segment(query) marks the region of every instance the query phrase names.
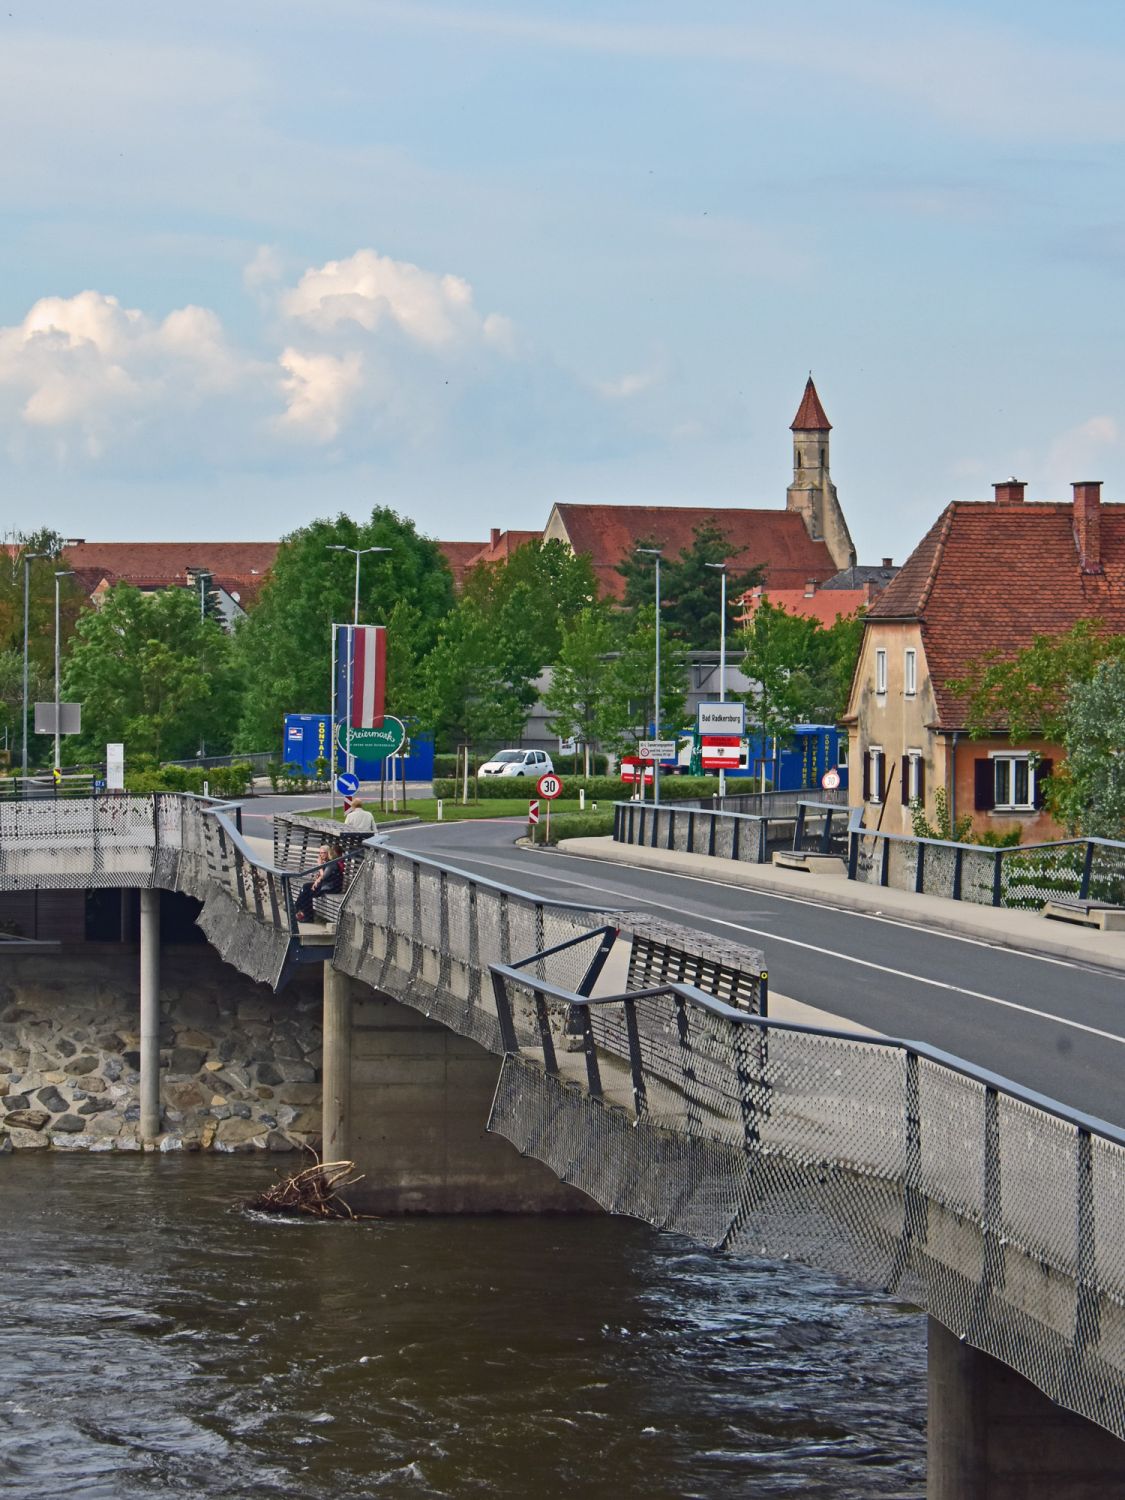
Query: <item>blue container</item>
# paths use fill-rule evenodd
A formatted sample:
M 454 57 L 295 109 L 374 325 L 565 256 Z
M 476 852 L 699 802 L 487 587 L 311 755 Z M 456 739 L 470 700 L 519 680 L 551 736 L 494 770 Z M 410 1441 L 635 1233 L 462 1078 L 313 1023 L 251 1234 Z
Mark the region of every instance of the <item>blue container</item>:
M 317 758 L 331 759 L 330 721 L 326 714 L 287 714 L 284 721 L 282 761 L 286 764 L 297 764 L 309 775 L 315 774 Z M 405 764 L 407 781 L 432 781 L 434 766 L 434 746 L 432 736 L 415 733 L 408 724 L 408 753 Z M 367 761 L 356 758 L 355 770 L 362 781 L 378 781 L 382 773 L 382 762 L 378 760 Z M 343 767 L 343 757 L 338 755 L 337 768 Z

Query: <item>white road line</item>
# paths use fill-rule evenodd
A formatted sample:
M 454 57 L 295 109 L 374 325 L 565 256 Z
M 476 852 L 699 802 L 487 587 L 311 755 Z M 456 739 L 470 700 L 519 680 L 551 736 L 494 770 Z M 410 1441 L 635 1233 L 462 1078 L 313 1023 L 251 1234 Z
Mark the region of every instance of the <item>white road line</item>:
M 706 921 L 741 932 L 811 951 L 878 972 L 979 1000 L 1125 1045 L 1125 1037 L 1114 1033 L 1015 1002 L 964 987 L 901 970 L 818 945 L 783 936 L 773 931 L 759 929 L 706 914 L 694 913 Z M 624 893 L 612 888 L 551 875 L 550 879 L 563 884 L 612 895 L 620 899 Z M 639 904 L 672 913 L 682 918 L 684 914 L 682 908 L 641 896 L 637 898 Z M 465 861 L 502 869 L 519 869 L 519 865 L 469 856 Z

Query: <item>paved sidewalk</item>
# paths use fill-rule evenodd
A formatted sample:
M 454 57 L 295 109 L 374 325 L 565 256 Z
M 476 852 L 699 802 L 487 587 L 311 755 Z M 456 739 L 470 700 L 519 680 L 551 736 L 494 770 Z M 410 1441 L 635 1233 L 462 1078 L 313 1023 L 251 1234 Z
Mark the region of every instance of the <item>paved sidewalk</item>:
M 1036 913 L 994 908 L 853 882 L 843 877 L 832 877 L 699 855 L 615 843 L 609 836 L 562 839 L 557 846 L 562 853 L 678 875 L 696 877 L 776 895 L 819 902 L 842 909 L 873 914 L 1018 950 L 1099 965 L 1125 973 L 1125 934 L 1047 919 Z

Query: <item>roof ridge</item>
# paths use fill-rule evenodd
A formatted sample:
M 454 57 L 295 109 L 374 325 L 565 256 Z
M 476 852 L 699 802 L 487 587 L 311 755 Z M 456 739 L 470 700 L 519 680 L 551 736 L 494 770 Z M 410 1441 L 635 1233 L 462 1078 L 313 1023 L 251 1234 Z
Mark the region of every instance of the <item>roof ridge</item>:
M 918 600 L 917 615 L 923 615 L 937 578 L 945 547 L 953 522 L 953 516 L 959 502 L 953 501 L 947 507 L 929 571 Z

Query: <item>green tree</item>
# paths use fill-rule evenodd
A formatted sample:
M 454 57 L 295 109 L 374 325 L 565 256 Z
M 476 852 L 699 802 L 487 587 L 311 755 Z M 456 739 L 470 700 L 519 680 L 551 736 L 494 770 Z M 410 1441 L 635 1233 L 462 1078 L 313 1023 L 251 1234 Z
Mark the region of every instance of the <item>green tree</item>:
M 484 618 L 491 620 L 511 652 L 519 655 L 518 665 L 534 675 L 559 656 L 564 628 L 582 611 L 591 607 L 597 599 L 597 586 L 589 556 L 575 554 L 558 539 L 543 540 L 536 538 L 516 549 L 507 560 L 496 564 L 480 564 L 466 572 L 461 599 L 477 607 Z
M 767 738 L 784 742 L 798 722 L 834 723 L 845 708 L 862 636 L 862 621 L 859 616 L 838 617 L 833 627 L 825 627 L 813 619 L 792 614 L 767 602 L 762 602 L 737 642 L 743 653 L 742 670 L 754 686 L 745 696 L 751 712 Z
M 399 613 L 397 629 L 409 631 L 409 641 L 394 646 L 388 634 L 388 654 L 397 662 L 415 663 L 432 647 L 439 625 L 453 605 L 452 576 L 436 543 L 419 535 L 412 522 L 381 506 L 362 524 L 344 516 L 317 520 L 284 538 L 256 606 L 235 632 L 236 659 L 245 691 L 235 743 L 244 750 L 267 748 L 279 742 L 284 713 L 327 711 L 330 698 L 331 624 L 352 621 L 356 559 L 352 553 L 330 550 L 333 546 L 389 548 L 360 560 L 360 622 L 388 625 L 397 604 L 409 605 L 410 613 Z M 404 684 L 392 666 L 387 712 L 398 715 L 404 704 L 390 694 Z
M 1071 681 L 1062 718 L 1062 740 L 1066 750 L 1066 763 L 1047 781 L 1050 806 L 1071 831 L 1090 837 L 1125 839 L 1125 654 L 1103 657 L 1087 681 Z
M 191 590 L 175 588 L 148 594 L 126 585 L 117 585 L 107 592 L 100 608 L 88 610 L 79 618 L 65 673 L 65 698 L 83 703 L 83 734 L 65 742 L 68 760 L 102 757 L 106 742 L 124 741 L 127 755 L 147 754 L 160 759 L 184 758 L 197 752 L 203 743 L 219 753 L 229 748 L 237 700 L 230 639 L 214 620 L 200 618 L 198 600 Z
M 531 675 L 513 678 L 503 664 L 507 655 L 504 642 L 497 638 L 496 625 L 474 601 L 462 601 L 443 623 L 437 643 L 418 668 L 418 712 L 423 724 L 433 729 L 436 743 L 443 748 L 466 743 L 478 748 L 518 740 L 535 694 Z
M 1015 743 L 1039 734 L 1046 740 L 1062 740 L 1066 731 L 1068 698 L 1073 684 L 1091 681 L 1101 661 L 1125 659 L 1125 635 L 1111 635 L 1100 620 L 1082 620 L 1062 635 L 1038 635 L 1026 649 L 1011 657 L 1002 659 L 996 652 L 983 654 L 964 678 L 949 681 L 951 691 L 967 701 L 967 726 L 975 739 L 1006 731 Z
M 709 519 L 694 528 L 692 543 L 662 569 L 662 583 L 668 600 L 665 617 L 669 631 L 690 649 L 718 649 L 720 644 L 722 588 L 716 564 L 730 563 L 732 548 L 727 535 L 715 521 Z M 728 634 L 735 632 L 737 619 L 742 612 L 741 600 L 748 591 L 764 581 L 764 569 L 760 564 L 744 570 L 728 569 L 726 589 Z
M 0 553 L 0 652 L 12 653 L 0 699 L 6 711 L 4 723 L 9 730 L 10 743 L 17 752 L 22 722 L 22 685 L 24 558 L 30 556 L 28 602 L 29 705 L 53 697 L 55 571 L 63 567 L 61 556 L 64 541 L 59 534 L 45 527 L 30 533 L 14 532 L 6 534 Z M 84 592 L 74 576 L 60 578 L 60 639 L 64 655 L 78 616 L 86 605 Z
M 606 686 L 612 674 L 612 664 L 609 657 L 614 645 L 613 626 L 602 608 L 591 606 L 581 611 L 567 628 L 564 624 L 561 646 L 553 668 L 551 685 L 543 694 L 543 703 L 552 716 L 547 726 L 562 738 L 577 738 L 584 747 L 586 771 L 589 775 L 590 751 L 598 746 L 601 709 Z
M 682 647 L 664 628 L 661 635 L 661 658 L 660 713 L 653 713 L 656 696 L 655 673 L 655 606 L 637 610 L 621 648 L 608 673 L 598 718 L 598 741 L 622 753 L 634 753 L 639 740 L 650 737 L 654 728 L 658 735 L 674 738 L 682 731 L 686 708 L 686 656 Z

